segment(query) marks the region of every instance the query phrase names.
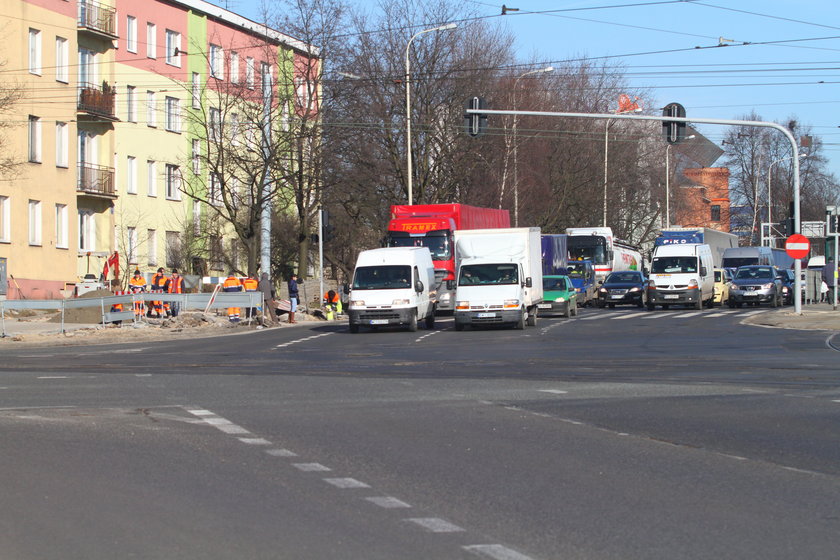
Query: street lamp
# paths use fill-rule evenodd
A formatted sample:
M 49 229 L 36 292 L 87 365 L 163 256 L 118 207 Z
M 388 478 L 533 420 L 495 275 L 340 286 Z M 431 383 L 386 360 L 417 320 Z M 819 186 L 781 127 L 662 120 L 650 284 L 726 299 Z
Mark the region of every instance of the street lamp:
M 412 206 L 413 200 L 413 178 L 412 159 L 411 136 L 411 119 L 410 96 L 410 60 L 409 56 L 411 43 L 414 39 L 423 34 L 436 31 L 449 30 L 457 27 L 457 23 L 450 23 L 444 25 L 423 30 L 413 35 L 409 40 L 406 48 L 405 59 L 406 108 L 407 125 L 406 123 L 407 137 L 406 143 L 407 149 L 407 174 L 408 196 L 408 204 Z
M 668 143 L 666 146 L 666 226 L 670 227 L 671 224 L 670 219 L 670 151 L 672 144 Z M 695 138 L 696 135 L 690 135 L 685 138 L 686 140 Z
M 514 226 L 519 228 L 518 219 L 518 144 L 517 131 L 518 115 L 514 115 L 512 127 L 513 141 L 513 163 L 514 167 L 513 171 L 514 193 Z M 555 69 L 551 66 L 526 72 L 520 75 L 515 79 L 513 89 L 513 108 L 516 109 L 517 86 L 520 79 L 526 76 L 539 73 L 546 73 L 551 72 Z
M 604 143 L 605 147 L 604 152 L 604 171 L 603 194 L 603 227 L 607 227 L 607 202 L 608 168 L 608 130 L 612 119 L 608 118 L 605 125 L 605 138 Z M 622 114 L 642 111 L 641 107 L 636 107 L 629 109 L 616 111 L 615 114 Z

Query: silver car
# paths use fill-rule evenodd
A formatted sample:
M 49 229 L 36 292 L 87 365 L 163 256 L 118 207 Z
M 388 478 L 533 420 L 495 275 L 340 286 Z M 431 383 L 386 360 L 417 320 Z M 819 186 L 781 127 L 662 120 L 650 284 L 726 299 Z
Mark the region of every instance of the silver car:
M 763 265 L 751 265 L 738 268 L 730 285 L 728 304 L 729 308 L 740 307 L 745 303 L 758 306 L 762 303 L 770 303 L 774 308 L 782 305 L 783 286 L 779 272 L 775 267 Z

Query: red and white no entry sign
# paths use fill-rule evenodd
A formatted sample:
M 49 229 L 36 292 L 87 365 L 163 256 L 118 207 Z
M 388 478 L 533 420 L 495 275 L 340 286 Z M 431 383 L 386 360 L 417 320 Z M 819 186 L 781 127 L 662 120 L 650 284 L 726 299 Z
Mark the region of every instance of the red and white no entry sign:
M 809 255 L 810 247 L 810 243 L 807 237 L 800 234 L 793 234 L 785 241 L 785 248 L 786 252 L 791 258 L 798 259 L 804 258 Z

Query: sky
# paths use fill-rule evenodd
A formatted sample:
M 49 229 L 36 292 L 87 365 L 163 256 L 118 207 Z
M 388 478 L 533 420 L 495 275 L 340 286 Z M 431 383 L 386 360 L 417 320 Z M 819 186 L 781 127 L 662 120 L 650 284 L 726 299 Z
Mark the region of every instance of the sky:
M 649 90 L 658 106 L 644 108 L 656 114 L 668 102 L 682 103 L 689 118 L 742 119 L 753 110 L 765 121 L 787 122 L 793 118 L 823 140 L 829 170 L 840 179 L 840 5 L 837 0 L 576 0 L 503 0 L 508 14 L 502 15 L 502 4 L 487 0 L 458 0 L 469 4 L 478 14 L 504 26 L 514 37 L 517 56 L 522 62 L 535 61 L 535 68 L 583 57 L 603 60 L 624 66 L 630 86 Z M 252 0 L 230 1 L 229 9 L 256 19 L 258 2 Z M 727 126 L 699 125 L 700 132 L 718 145 L 723 140 Z M 375 15 L 378 5 L 375 0 L 348 0 L 353 4 Z M 464 26 L 453 32 L 466 32 Z

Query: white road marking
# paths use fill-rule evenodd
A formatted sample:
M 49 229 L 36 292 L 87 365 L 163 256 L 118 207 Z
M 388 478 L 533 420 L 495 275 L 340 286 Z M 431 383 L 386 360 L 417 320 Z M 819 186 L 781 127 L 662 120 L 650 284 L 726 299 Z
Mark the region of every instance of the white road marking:
M 840 403 L 840 400 L 832 400 L 832 402 Z
M 212 412 L 205 409 L 186 409 L 189 413 L 199 417 L 204 422 L 214 427 L 227 434 L 249 434 L 250 432 L 246 429 L 234 424 L 230 421 L 216 415 Z
M 444 331 L 442 330 L 436 330 L 423 335 L 423 336 L 418 337 L 415 341 L 415 343 L 419 343 L 420 342 L 424 339 Z
M 743 316 L 746 317 L 768 312 L 765 310 L 759 310 L 757 311 L 753 311 L 748 313 L 744 313 Z
M 189 409 L 186 411 L 196 416 L 214 416 L 216 415 L 212 412 L 208 410 L 204 409 Z
M 683 313 L 676 316 L 675 318 L 686 318 L 693 317 L 704 314 L 704 312 L 702 311 L 695 311 L 693 312 Z
M 40 376 L 36 378 L 39 379 L 66 379 L 69 377 L 67 376 Z
M 488 545 L 474 545 L 464 546 L 463 549 L 475 555 L 496 560 L 532 560 L 531 557 L 522 554 L 498 544 L 492 544 Z
M 605 317 L 602 315 L 596 315 L 592 316 L 589 316 L 577 319 L 579 321 L 583 321 L 599 319 Z
M 367 484 L 352 478 L 324 478 L 325 482 L 342 489 L 357 488 L 369 488 L 371 487 Z
M 250 432 L 246 429 L 237 425 L 230 423 L 232 424 L 216 426 L 219 430 L 225 433 L 230 435 L 243 434 L 249 434 Z
M 669 316 L 676 315 L 676 312 L 670 312 L 666 313 L 654 313 L 648 314 L 644 317 L 641 318 L 645 319 L 656 319 Z
M 305 472 L 323 472 L 330 471 L 331 469 L 321 464 L 317 463 L 296 463 L 292 465 L 298 469 Z
M 414 523 L 432 532 L 437 533 L 462 532 L 465 530 L 445 520 L 438 518 L 411 518 L 405 520 Z
M 271 445 L 271 442 L 263 438 L 256 437 L 258 438 L 238 438 L 241 442 L 246 444 L 253 445 Z
M 330 335 L 335 334 L 334 332 L 327 332 L 329 333 L 324 333 L 303 338 L 291 341 L 275 346 L 275 350 L 276 349 L 282 348 L 297 344 Z
M 564 390 L 548 389 L 544 389 L 542 390 L 538 390 L 538 392 L 548 393 L 553 394 L 566 394 L 569 392 Z
M 265 452 L 271 456 L 280 457 L 295 457 L 298 455 L 290 450 L 284 449 L 269 449 Z
M 640 312 L 638 313 L 633 313 L 625 314 L 618 316 L 612 317 L 612 319 L 617 320 L 621 320 L 633 318 L 648 315 L 648 312 Z
M 389 509 L 404 508 L 411 508 L 411 505 L 396 498 L 392 497 L 369 497 L 364 499 L 374 504 L 383 508 Z

